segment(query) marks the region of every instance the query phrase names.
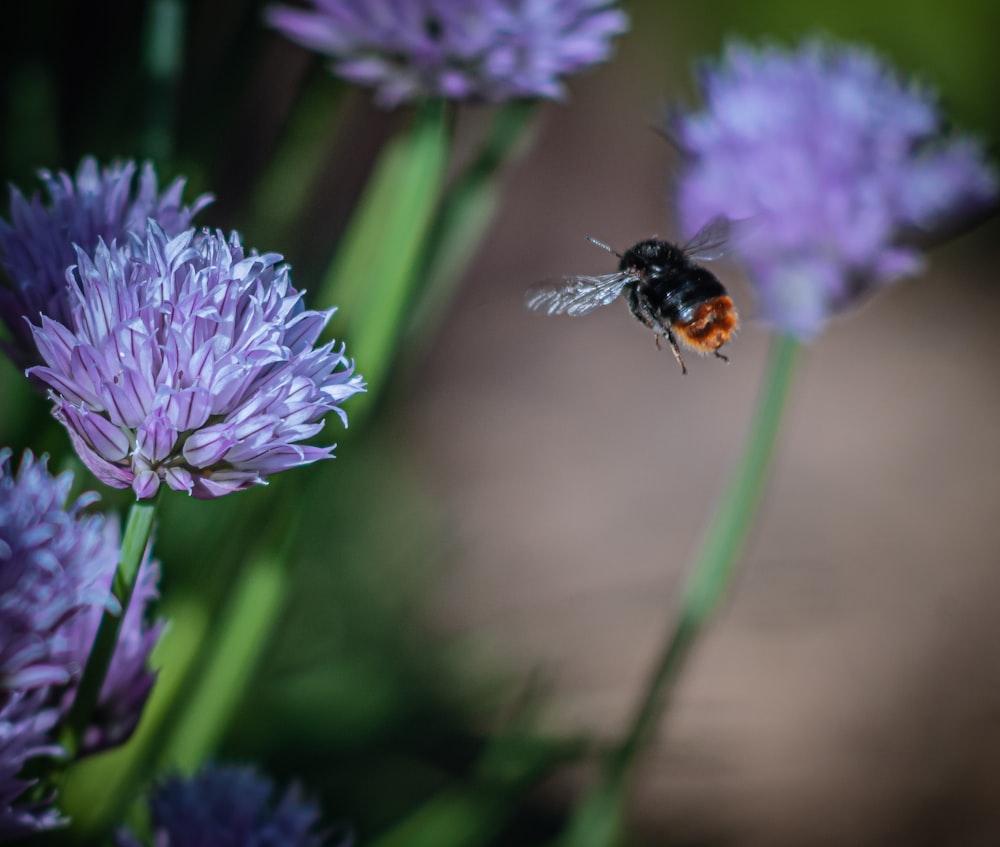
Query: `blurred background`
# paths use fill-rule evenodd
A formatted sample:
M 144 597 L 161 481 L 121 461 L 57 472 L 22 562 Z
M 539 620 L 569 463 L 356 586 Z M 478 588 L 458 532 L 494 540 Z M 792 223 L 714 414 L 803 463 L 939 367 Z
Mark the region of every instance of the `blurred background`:
M 673 599 L 742 443 L 770 340 L 737 267 L 718 266 L 745 319 L 728 364 L 689 357 L 687 378 L 620 304 L 578 320 L 529 316 L 521 304 L 527 285 L 555 274 L 609 272 L 609 257 L 585 242 L 589 234 L 622 250 L 643 237 L 675 237 L 668 194 L 676 153 L 655 131 L 670 103 L 693 103 L 693 66 L 732 37 L 783 42 L 820 32 L 869 43 L 938 87 L 956 124 L 994 147 L 1000 137 L 998 7 L 987 1 L 848 0 L 674 3 L 623 3 L 633 20 L 611 63 L 571 82 L 568 102 L 541 107 L 530 143 L 506 172 L 500 212 L 457 293 L 429 330 L 407 335 L 390 391 L 362 424 L 339 439 L 338 459 L 211 504 L 167 498 L 157 538 L 167 612 L 223 609 L 246 554 L 246 521 L 296 485 L 310 491 L 277 628 L 219 738 L 219 758 L 257 761 L 280 778 L 296 778 L 322 799 L 329 818 L 353 823 L 360 843 L 432 843 L 413 818 L 455 800 L 478 823 L 482 844 L 536 844 L 549 839 L 593 772 L 574 750 L 614 739 L 628 718 L 671 618 Z M 1000 842 L 1000 539 L 1000 383 L 996 361 L 998 226 L 993 222 L 932 254 L 928 273 L 885 290 L 860 311 L 841 317 L 804 352 L 765 502 L 729 599 L 692 657 L 654 746 L 642 760 L 632 806 L 635 845 L 986 845 Z M 189 7 L 184 73 L 175 90 L 148 100 L 141 65 L 144 8 L 128 2 L 23 4 L 3 33 L 3 176 L 27 192 L 38 167 L 74 169 L 81 155 L 159 157 L 161 177 L 189 176 L 189 197 L 210 190 L 219 199 L 198 221 L 244 232 L 249 244 L 286 254 L 299 287 L 314 290 L 379 148 L 406 116 L 372 108 L 367 92 L 344 88 L 311 56 L 262 28 L 256 2 L 208 0 Z M 0 444 L 52 452 L 56 467 L 73 466 L 65 439 L 12 365 L 0 361 Z M 138 111 L 172 108 L 173 141 L 142 136 Z M 489 109 L 466 108 L 457 125 L 457 158 L 481 134 Z M 532 740 L 503 760 L 496 738 Z M 128 497 L 102 491 L 105 506 L 125 508 Z M 73 801 L 83 810 L 94 797 L 82 786 Z

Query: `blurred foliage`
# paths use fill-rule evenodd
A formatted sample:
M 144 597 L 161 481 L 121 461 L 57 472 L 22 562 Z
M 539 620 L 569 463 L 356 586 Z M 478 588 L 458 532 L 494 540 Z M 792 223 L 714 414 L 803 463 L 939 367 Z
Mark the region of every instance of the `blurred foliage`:
M 979 132 L 995 144 L 1000 134 L 1000 110 L 996 107 L 995 80 L 1000 77 L 1000 60 L 993 37 L 1000 25 L 1000 7 L 988 0 L 956 0 L 945 8 L 933 0 L 882 0 L 876 4 L 859 0 L 816 0 L 807 4 L 790 0 L 705 0 L 695 9 L 678 4 L 650 1 L 634 4 L 633 37 L 658 66 L 664 80 L 671 79 L 690 91 L 693 63 L 703 56 L 715 55 L 729 38 L 790 43 L 808 35 L 829 35 L 846 40 L 869 44 L 887 54 L 899 68 L 931 82 L 943 96 L 954 119 L 966 129 Z

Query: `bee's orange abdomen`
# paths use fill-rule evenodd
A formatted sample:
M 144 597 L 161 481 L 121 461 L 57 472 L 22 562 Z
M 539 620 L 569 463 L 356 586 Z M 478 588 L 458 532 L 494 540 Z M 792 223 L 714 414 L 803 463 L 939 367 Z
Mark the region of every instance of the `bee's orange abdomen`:
M 700 303 L 694 310 L 693 316 L 689 320 L 675 322 L 673 328 L 680 340 L 693 349 L 701 353 L 713 353 L 729 341 L 738 327 L 738 316 L 732 300 L 729 296 L 718 296 Z

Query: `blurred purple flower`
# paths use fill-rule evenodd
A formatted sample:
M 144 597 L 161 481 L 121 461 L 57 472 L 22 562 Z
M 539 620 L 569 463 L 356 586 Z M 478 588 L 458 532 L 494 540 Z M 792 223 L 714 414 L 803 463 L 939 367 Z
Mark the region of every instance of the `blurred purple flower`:
M 105 609 L 117 610 L 110 589 L 120 554 L 121 536 L 117 521 L 83 512 L 97 497 L 90 492 L 69 504 L 72 474 L 49 475 L 45 458 L 37 460 L 27 451 L 15 475 L 10 468 L 10 449 L 0 450 L 0 837 L 61 822 L 49 804 L 14 804 L 30 783 L 17 776 L 28 758 L 63 754 L 54 739 L 54 726 L 69 708 Z M 85 754 L 124 742 L 137 724 L 154 678 L 146 669 L 147 658 L 163 627 L 145 623 L 146 607 L 155 594 L 159 567 L 146 556 L 128 609 L 95 714 L 85 733 L 80 753 Z
M 331 57 L 331 72 L 353 82 L 376 88 L 376 101 L 387 108 L 405 101 L 427 97 L 497 102 L 518 98 L 561 98 L 565 92 L 560 78 L 609 58 L 612 39 L 627 30 L 628 19 L 612 0 L 412 0 L 403 4 L 394 0 L 311 0 L 314 11 L 275 5 L 266 10 L 267 21 L 297 43 Z
M 121 532 L 116 520 L 82 512 L 98 496 L 91 492 L 66 505 L 73 475 L 49 476 L 44 458 L 36 461 L 30 452 L 25 453 L 16 476 L 9 472 L 10 450 L 0 450 L 0 703 L 5 693 L 64 687 L 63 710 L 69 707 L 94 642 L 104 609 L 119 610 L 110 590 L 121 550 Z M 85 754 L 124 742 L 135 728 L 155 677 L 146 668 L 147 659 L 162 630 L 162 623 L 147 625 L 146 608 L 157 595 L 159 568 L 146 551 L 99 700 L 96 713 L 80 747 Z
M 14 839 L 62 825 L 65 821 L 53 807 L 50 798 L 41 801 L 25 802 L 22 796 L 34 783 L 18 776 L 26 762 L 38 756 L 57 756 L 63 751 L 50 741 L 50 732 L 58 717 L 56 710 L 44 706 L 45 690 L 40 689 L 30 692 L 14 692 L 0 691 L 0 842 Z
M 75 262 L 74 244 L 90 253 L 101 239 L 109 243 L 116 239 L 126 248 L 132 245 L 125 236 L 130 232 L 144 232 L 148 217 L 156 220 L 170 236 L 188 229 L 194 216 L 212 200 L 208 195 L 199 196 L 190 207 L 182 205 L 184 179 L 177 179 L 160 193 L 153 164 L 145 162 L 140 170 L 134 161 L 118 162 L 101 168 L 93 157 L 83 158 L 74 177 L 64 171 L 53 174 L 45 170 L 38 172 L 49 200 L 45 204 L 37 191 L 28 201 L 15 187 L 10 189 L 10 223 L 0 218 L 0 263 L 6 272 L 8 285 L 0 284 L 0 317 L 14 337 L 6 350 L 20 366 L 39 363 L 29 324 L 38 324 L 40 314 L 67 324 L 71 313 L 66 280 L 67 268 Z
M 782 330 L 804 338 L 816 334 L 834 312 L 848 307 L 873 288 L 921 270 L 922 260 L 914 235 L 933 233 L 986 210 L 996 199 L 997 178 L 977 144 L 965 137 L 943 134 L 945 122 L 931 91 L 902 80 L 885 61 L 866 49 L 811 40 L 795 51 L 731 44 L 719 65 L 706 68 L 701 76 L 705 109 L 676 116 L 673 126 L 677 141 L 691 156 L 678 184 L 677 202 L 683 228 L 690 234 L 715 215 L 748 220 L 747 236 L 734 242 L 734 253 L 745 262 L 759 294 L 763 316 Z
M 119 547 L 106 530 L 104 517 L 85 514 L 83 510 L 98 497 L 90 492 L 68 505 L 73 475 L 65 473 L 53 478 L 46 469 L 46 458 L 36 461 L 30 452 L 25 453 L 17 473 L 11 473 L 9 449 L 0 450 L 0 698 L 8 691 L 25 691 L 70 682 L 82 647 L 71 638 L 75 620 L 92 612 L 99 616 L 112 601 L 108 588 L 119 558 Z M 89 641 L 82 649 L 89 652 Z
M 341 403 L 365 388 L 340 345 L 314 346 L 334 310 L 307 311 L 278 254 L 246 254 L 238 235 L 188 231 L 171 239 L 151 220 L 144 240 L 128 249 L 100 242 L 92 258 L 80 249 L 70 280 L 73 313 L 68 326 L 44 316 L 34 340 L 47 366 L 31 368 L 28 373 L 50 387 L 56 417 L 64 423 L 83 462 L 106 484 L 121 488 L 131 486 L 138 499 L 153 497 L 161 483 L 199 498 L 214 498 L 264 482 L 270 474 L 330 457 L 333 448 L 298 444 L 322 430 L 324 414 L 334 410 L 347 425 Z
M 315 804 L 304 800 L 294 786 L 277 799 L 273 783 L 250 767 L 208 766 L 191 778 L 170 777 L 152 791 L 150 801 L 153 842 L 157 847 L 318 847 L 340 845 L 346 847 L 350 840 L 341 836 L 333 838 L 317 830 L 320 820 L 320 808 Z M 116 847 L 140 847 L 143 843 L 128 833 L 119 833 Z

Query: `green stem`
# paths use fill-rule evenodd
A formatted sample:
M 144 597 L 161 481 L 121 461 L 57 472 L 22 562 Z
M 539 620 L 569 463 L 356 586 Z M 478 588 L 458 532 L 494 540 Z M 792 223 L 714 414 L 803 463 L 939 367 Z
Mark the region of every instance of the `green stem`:
M 424 251 L 423 286 L 410 323 L 410 330 L 424 336 L 434 329 L 464 270 L 475 253 L 494 215 L 499 199 L 499 178 L 502 168 L 527 146 L 524 141 L 537 109 L 537 102 L 533 100 L 517 100 L 500 108 L 482 145 L 476 155 L 450 186 L 443 197 Z
M 582 803 L 569 829 L 566 843 L 578 847 L 615 844 L 620 835 L 629 775 L 636 758 L 654 734 L 669 695 L 690 650 L 723 597 L 761 501 L 794 368 L 799 343 L 789 337 L 775 338 L 755 413 L 739 463 L 710 524 L 704 544 L 685 583 L 676 620 L 671 627 L 625 737 L 607 759 L 601 783 Z
M 130 509 L 122 544 L 121 556 L 112 584 L 112 593 L 120 606 L 120 611 L 115 614 L 105 611 L 98 628 L 97 634 L 72 706 L 65 722 L 61 741 L 71 759 L 76 754 L 99 699 L 100 693 L 117 644 L 119 632 L 134 589 L 139 569 L 149 542 L 155 513 L 156 504 L 155 500 L 135 503 Z

